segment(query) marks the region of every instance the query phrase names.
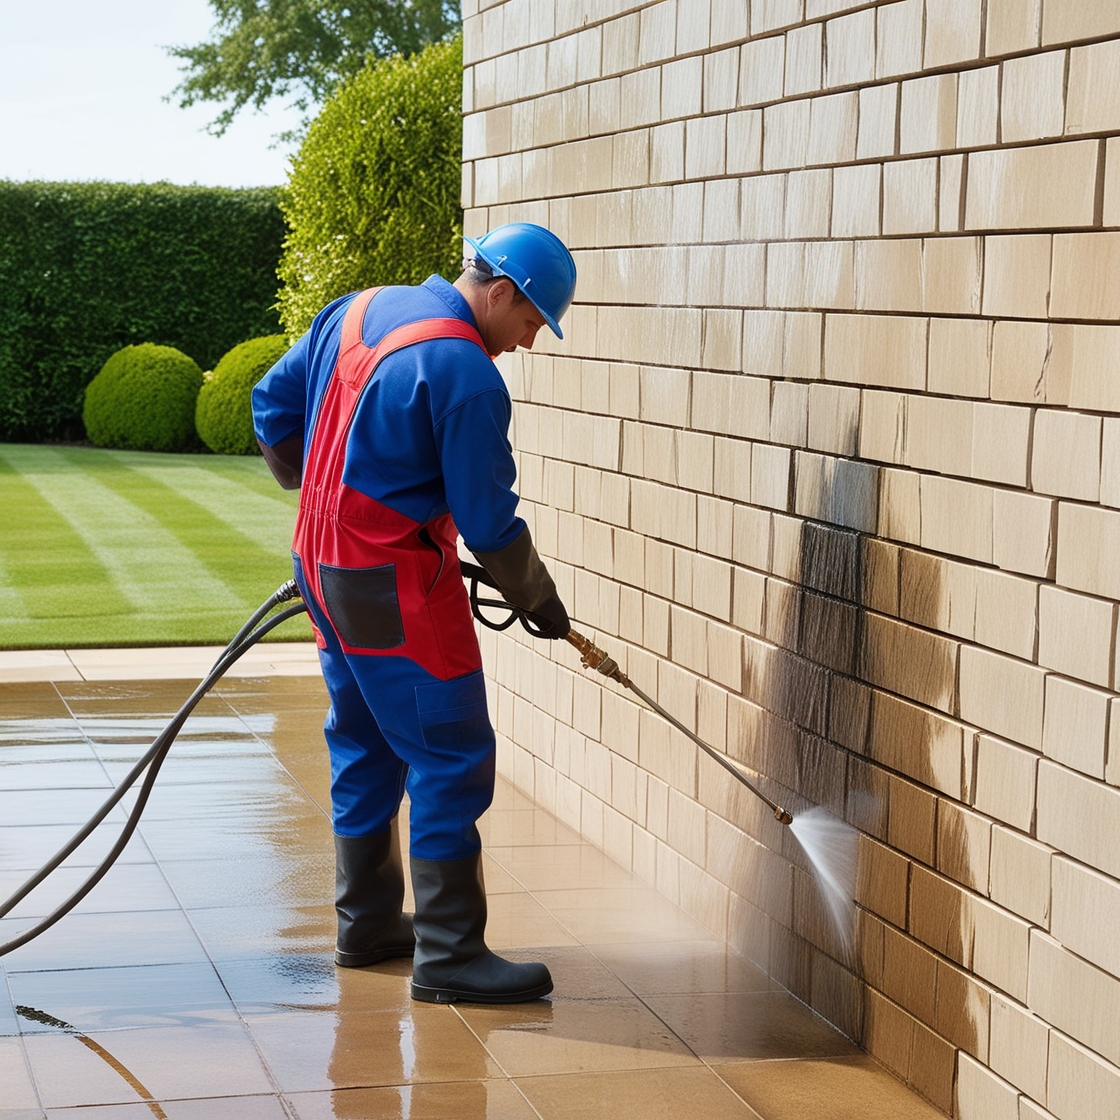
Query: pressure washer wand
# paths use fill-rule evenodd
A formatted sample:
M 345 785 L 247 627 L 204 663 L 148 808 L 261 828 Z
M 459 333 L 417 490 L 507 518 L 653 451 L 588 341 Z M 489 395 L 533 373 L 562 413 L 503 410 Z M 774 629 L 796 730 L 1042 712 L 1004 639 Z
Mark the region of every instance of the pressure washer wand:
M 583 666 L 594 670 L 634 692 L 641 700 L 680 731 L 729 772 L 769 808 L 778 822 L 787 826 L 792 823 L 793 817 L 791 813 L 764 795 L 746 775 L 756 774 L 736 760 L 712 748 L 632 682 L 628 676 L 622 672 L 616 661 L 575 630 L 571 628 L 565 638 L 580 652 Z

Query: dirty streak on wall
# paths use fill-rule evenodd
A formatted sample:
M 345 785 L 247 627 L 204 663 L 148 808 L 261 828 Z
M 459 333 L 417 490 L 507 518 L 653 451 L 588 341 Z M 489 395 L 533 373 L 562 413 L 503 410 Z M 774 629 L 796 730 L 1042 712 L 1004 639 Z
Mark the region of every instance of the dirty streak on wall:
M 483 635 L 504 768 L 521 787 L 757 961 L 945 1111 L 965 1117 L 1120 1117 L 1120 748 L 1116 635 L 1120 574 L 1120 8 L 1114 0 L 661 0 L 465 0 L 463 200 L 468 234 L 514 218 L 548 223 L 574 248 L 581 281 L 562 344 L 542 335 L 537 352 L 502 360 L 513 394 L 522 508 L 572 613 L 646 690 L 709 741 L 758 768 L 778 799 L 826 804 L 861 830 L 857 959 L 842 959 L 792 838 L 724 773 L 632 700 L 584 675 L 570 646 Z

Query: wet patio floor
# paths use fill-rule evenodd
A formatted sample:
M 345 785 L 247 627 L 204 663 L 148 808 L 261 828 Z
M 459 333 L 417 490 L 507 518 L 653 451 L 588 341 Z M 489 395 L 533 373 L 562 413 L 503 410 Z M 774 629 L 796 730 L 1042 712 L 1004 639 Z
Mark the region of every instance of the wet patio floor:
M 33 942 L 0 959 L 0 1118 L 142 1120 L 455 1118 L 661 1120 L 666 1118 L 914 1120 L 941 1116 L 826 1023 L 689 917 L 503 781 L 482 826 L 490 906 L 488 942 L 516 959 L 545 959 L 556 981 L 552 999 L 514 1007 L 438 1006 L 411 1002 L 407 960 L 360 970 L 337 970 L 333 963 L 333 851 L 328 811 L 328 770 L 320 730 L 327 699 L 320 679 L 299 674 L 226 679 L 200 706 L 172 749 L 138 831 L 117 865 L 71 915 Z M 0 684 L 0 897 L 5 897 L 65 841 L 141 754 L 191 688 L 187 680 L 23 680 Z M 0 941 L 11 937 L 63 897 L 111 844 L 124 817 L 118 807 L 68 866 L 0 923 Z M 131 665 L 134 677 L 146 675 L 139 652 Z

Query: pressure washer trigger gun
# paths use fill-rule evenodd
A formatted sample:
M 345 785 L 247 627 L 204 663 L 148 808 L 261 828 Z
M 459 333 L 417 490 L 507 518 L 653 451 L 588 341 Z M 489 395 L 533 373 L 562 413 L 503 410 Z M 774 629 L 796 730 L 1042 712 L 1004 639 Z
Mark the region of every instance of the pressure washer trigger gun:
M 501 589 L 483 566 L 460 559 L 461 575 L 469 581 L 469 598 L 472 616 L 485 627 L 499 632 L 508 629 L 516 621 L 520 621 L 523 628 L 532 635 L 538 636 L 551 625 L 548 620 L 525 608 L 520 607 L 503 598 L 498 599 L 479 597 L 479 583 L 502 594 Z M 504 618 L 492 618 L 483 612 L 482 607 L 507 612 Z

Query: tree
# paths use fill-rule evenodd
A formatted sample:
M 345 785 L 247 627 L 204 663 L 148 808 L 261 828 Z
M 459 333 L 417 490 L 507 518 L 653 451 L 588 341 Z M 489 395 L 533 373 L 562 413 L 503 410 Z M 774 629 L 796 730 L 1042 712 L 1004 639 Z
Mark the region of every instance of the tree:
M 278 296 L 281 321 L 290 339 L 305 332 L 314 315 L 334 297 L 375 284 L 418 284 L 433 272 L 456 275 L 462 260 L 461 163 L 462 41 L 459 37 L 429 46 L 411 58 L 372 59 L 330 96 L 309 128 L 280 199 L 289 230 L 277 273 L 284 286 Z
M 211 40 L 197 45 L 167 48 L 172 56 L 183 60 L 186 77 L 174 90 L 183 109 L 200 102 L 229 102 L 208 127 L 216 136 L 224 133 L 240 110 L 249 104 L 259 111 L 270 99 L 292 95 L 294 105 L 302 112 L 323 101 L 341 81 L 359 72 L 368 57 L 384 58 L 397 54 L 411 56 L 429 43 L 446 39 L 459 25 L 459 0 L 208 0 L 217 18 Z

